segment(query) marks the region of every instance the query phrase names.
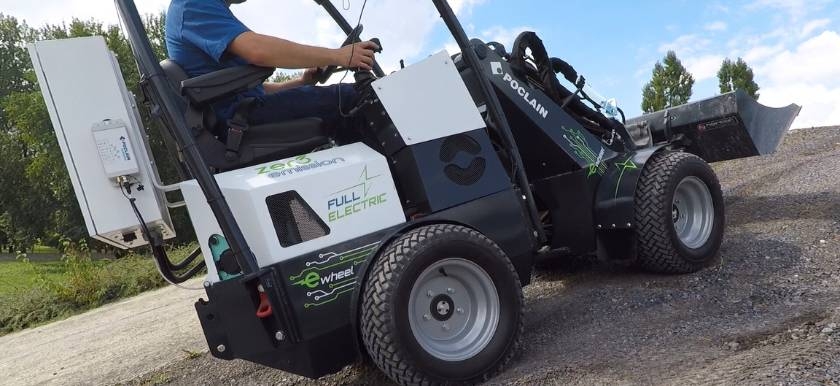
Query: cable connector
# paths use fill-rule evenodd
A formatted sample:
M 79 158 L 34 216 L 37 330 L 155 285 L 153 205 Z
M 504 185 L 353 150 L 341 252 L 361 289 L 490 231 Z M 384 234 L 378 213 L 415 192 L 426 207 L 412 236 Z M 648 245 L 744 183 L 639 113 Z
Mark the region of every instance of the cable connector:
M 126 194 L 131 194 L 131 186 L 134 184 L 129 180 L 129 176 L 123 175 L 124 176 L 120 176 L 116 177 L 116 181 L 119 187 L 124 190 Z

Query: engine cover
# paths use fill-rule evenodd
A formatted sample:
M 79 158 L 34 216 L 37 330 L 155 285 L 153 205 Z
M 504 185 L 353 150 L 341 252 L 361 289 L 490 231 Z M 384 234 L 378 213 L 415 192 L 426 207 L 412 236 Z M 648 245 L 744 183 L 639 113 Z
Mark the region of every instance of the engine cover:
M 215 177 L 261 268 L 403 223 L 405 216 L 386 159 L 380 154 L 363 144 L 358 143 L 219 174 Z M 220 281 L 210 244 L 216 245 L 222 233 L 197 182 L 192 180 L 181 183 L 181 189 L 208 267 L 208 277 L 211 282 Z

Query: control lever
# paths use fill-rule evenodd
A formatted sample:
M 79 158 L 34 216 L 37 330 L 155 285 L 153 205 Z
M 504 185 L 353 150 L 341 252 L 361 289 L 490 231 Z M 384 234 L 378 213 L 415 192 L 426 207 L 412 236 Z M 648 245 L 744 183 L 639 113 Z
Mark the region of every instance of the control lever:
M 355 87 L 357 91 L 361 91 L 373 82 L 376 78 L 372 72 L 368 71 L 362 71 L 358 69 L 354 69 L 354 73 Z M 379 48 L 373 52 L 377 53 L 383 52 L 381 43 L 378 38 L 373 38 L 368 40 L 376 44 Z
M 376 53 L 382 53 L 383 50 L 382 45 L 379 38 L 372 38 L 368 40 L 372 42 L 374 42 L 379 48 L 376 50 L 373 51 Z

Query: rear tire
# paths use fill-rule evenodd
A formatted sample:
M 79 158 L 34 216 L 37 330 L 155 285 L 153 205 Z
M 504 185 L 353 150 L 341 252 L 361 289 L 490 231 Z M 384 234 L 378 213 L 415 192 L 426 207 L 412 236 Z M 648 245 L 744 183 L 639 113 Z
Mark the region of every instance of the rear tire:
M 714 260 L 718 254 L 724 233 L 724 204 L 720 185 L 714 172 L 706 162 L 697 156 L 683 152 L 667 152 L 654 155 L 646 165 L 641 175 L 635 196 L 635 216 L 638 245 L 638 264 L 643 268 L 652 272 L 678 274 L 698 271 Z
M 518 276 L 507 256 L 495 243 L 474 230 L 460 226 L 440 224 L 415 229 L 397 239 L 376 259 L 364 287 L 360 325 L 363 342 L 371 358 L 384 373 L 402 385 L 473 384 L 488 380 L 500 372 L 511 360 L 519 349 L 523 328 L 523 297 Z

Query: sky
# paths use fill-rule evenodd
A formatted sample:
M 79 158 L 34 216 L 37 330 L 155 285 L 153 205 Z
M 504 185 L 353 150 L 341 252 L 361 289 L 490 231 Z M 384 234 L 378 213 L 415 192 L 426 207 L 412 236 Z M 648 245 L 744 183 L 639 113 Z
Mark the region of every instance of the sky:
M 741 57 L 754 69 L 756 81 L 761 88 L 759 101 L 774 108 L 796 103 L 804 107 L 794 126 L 799 128 L 840 124 L 840 0 L 681 0 L 665 1 L 641 0 L 633 2 L 614 0 L 589 1 L 581 0 L 450 0 L 469 36 L 510 46 L 519 33 L 527 30 L 536 31 L 545 43 L 550 55 L 562 58 L 571 64 L 604 96 L 615 97 L 628 116 L 640 115 L 641 90 L 650 77 L 654 64 L 663 58 L 668 50 L 673 50 L 696 79 L 692 101 L 718 95 L 716 73 L 723 59 Z M 365 27 L 364 37 L 380 37 L 385 51 L 378 59 L 387 72 L 396 69 L 401 58 L 409 65 L 441 50 L 458 51 L 429 0 L 369 0 L 362 21 Z M 235 14 L 254 31 L 309 44 L 336 46 L 344 39 L 330 18 L 311 0 L 251 0 L 232 7 Z M 32 26 L 69 21 L 72 17 L 118 23 L 112 0 L 0 0 L 0 12 L 22 19 Z M 331 0 L 355 25 L 364 0 Z M 141 14 L 165 11 L 169 0 L 135 0 Z

